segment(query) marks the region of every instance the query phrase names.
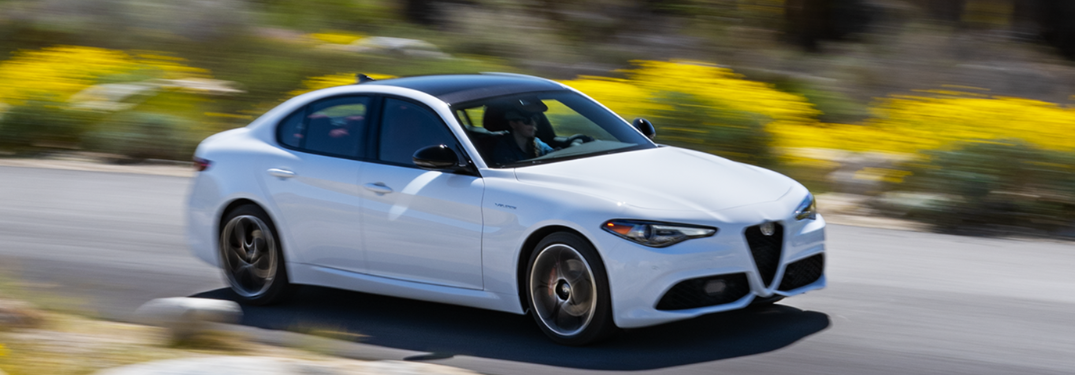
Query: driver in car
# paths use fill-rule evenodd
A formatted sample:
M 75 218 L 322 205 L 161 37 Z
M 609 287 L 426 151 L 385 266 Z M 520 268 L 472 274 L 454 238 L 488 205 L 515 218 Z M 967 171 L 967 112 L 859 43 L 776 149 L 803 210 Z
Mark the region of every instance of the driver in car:
M 538 114 L 524 112 L 517 109 L 513 109 L 505 112 L 505 119 L 510 126 L 509 135 L 501 137 L 494 146 L 492 156 L 495 164 L 507 164 L 516 162 L 521 160 L 533 158 L 545 155 L 555 150 L 535 136 L 536 131 Z

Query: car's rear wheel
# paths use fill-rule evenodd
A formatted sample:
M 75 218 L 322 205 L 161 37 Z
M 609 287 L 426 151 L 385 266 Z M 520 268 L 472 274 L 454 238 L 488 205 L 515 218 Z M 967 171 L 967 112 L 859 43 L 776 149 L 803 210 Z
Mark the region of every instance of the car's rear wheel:
M 583 345 L 604 339 L 616 330 L 611 314 L 611 303 L 607 276 L 603 265 L 595 249 L 587 241 L 575 234 L 562 232 L 552 234 L 543 239 L 536 247 L 530 258 L 527 279 L 528 299 L 531 313 L 542 330 L 555 342 L 566 345 Z
M 285 295 L 289 283 L 278 239 L 271 221 L 262 209 L 254 205 L 243 205 L 228 212 L 223 219 L 219 243 L 222 269 L 231 288 L 243 302 L 259 305 L 271 304 L 280 301 Z

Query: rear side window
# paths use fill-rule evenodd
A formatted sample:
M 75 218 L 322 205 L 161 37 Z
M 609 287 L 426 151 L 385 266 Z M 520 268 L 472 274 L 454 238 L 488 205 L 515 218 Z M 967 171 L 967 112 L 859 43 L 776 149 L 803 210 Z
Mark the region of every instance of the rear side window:
M 379 159 L 391 163 L 409 165 L 414 165 L 412 157 L 415 152 L 421 148 L 443 144 L 454 150 L 458 149 L 456 140 L 438 115 L 426 107 L 413 103 L 396 99 L 386 98 L 384 108 L 379 143 Z
M 278 136 L 281 143 L 296 149 L 313 153 L 354 158 L 361 156 L 368 124 L 368 109 L 370 97 L 341 97 L 327 99 L 317 102 L 287 117 L 279 125 Z
M 277 132 L 279 141 L 283 144 L 295 148 L 301 148 L 305 130 L 304 128 L 305 108 L 290 115 L 280 123 Z

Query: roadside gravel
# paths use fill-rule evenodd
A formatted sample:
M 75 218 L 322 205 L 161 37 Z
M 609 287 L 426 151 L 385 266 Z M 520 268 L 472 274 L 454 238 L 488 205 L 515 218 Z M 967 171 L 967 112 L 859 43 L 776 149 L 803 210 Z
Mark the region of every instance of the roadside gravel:
M 98 320 L 64 313 L 37 311 L 20 302 L 19 310 L 9 310 L 10 315 L 31 313 L 37 320 L 31 325 L 0 324 L 0 375 L 76 374 L 123 375 L 229 375 L 254 374 L 321 374 L 325 375 L 414 374 L 475 375 L 472 371 L 427 363 L 393 360 L 393 355 L 384 355 L 371 346 L 323 337 L 287 332 L 282 337 L 277 332 L 220 324 L 182 342 L 176 342 L 168 329 L 144 325 Z M 0 294 L 14 294 L 0 289 Z M 15 304 L 6 300 L 8 307 Z
M 289 358 L 267 357 L 214 356 L 210 357 L 162 361 L 127 366 L 98 372 L 96 375 L 272 375 L 316 374 L 325 375 L 379 374 L 384 375 L 472 375 L 476 372 L 441 365 L 396 361 L 360 361 L 339 359 L 314 361 Z

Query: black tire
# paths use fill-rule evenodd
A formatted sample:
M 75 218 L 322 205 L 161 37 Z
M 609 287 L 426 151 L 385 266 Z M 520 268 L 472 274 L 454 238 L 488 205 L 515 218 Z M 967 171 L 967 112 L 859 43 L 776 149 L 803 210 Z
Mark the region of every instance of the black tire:
M 552 341 L 563 345 L 580 346 L 600 341 L 608 337 L 618 329 L 613 322 L 608 277 L 602 262 L 596 251 L 588 241 L 573 233 L 558 232 L 549 235 L 539 242 L 531 254 L 526 271 L 526 296 L 531 314 L 539 327 Z
M 291 289 L 281 246 L 273 222 L 261 208 L 252 204 L 246 204 L 235 208 L 225 214 L 221 221 L 218 250 L 221 268 L 229 285 L 243 303 L 255 305 L 268 305 L 282 301 Z

